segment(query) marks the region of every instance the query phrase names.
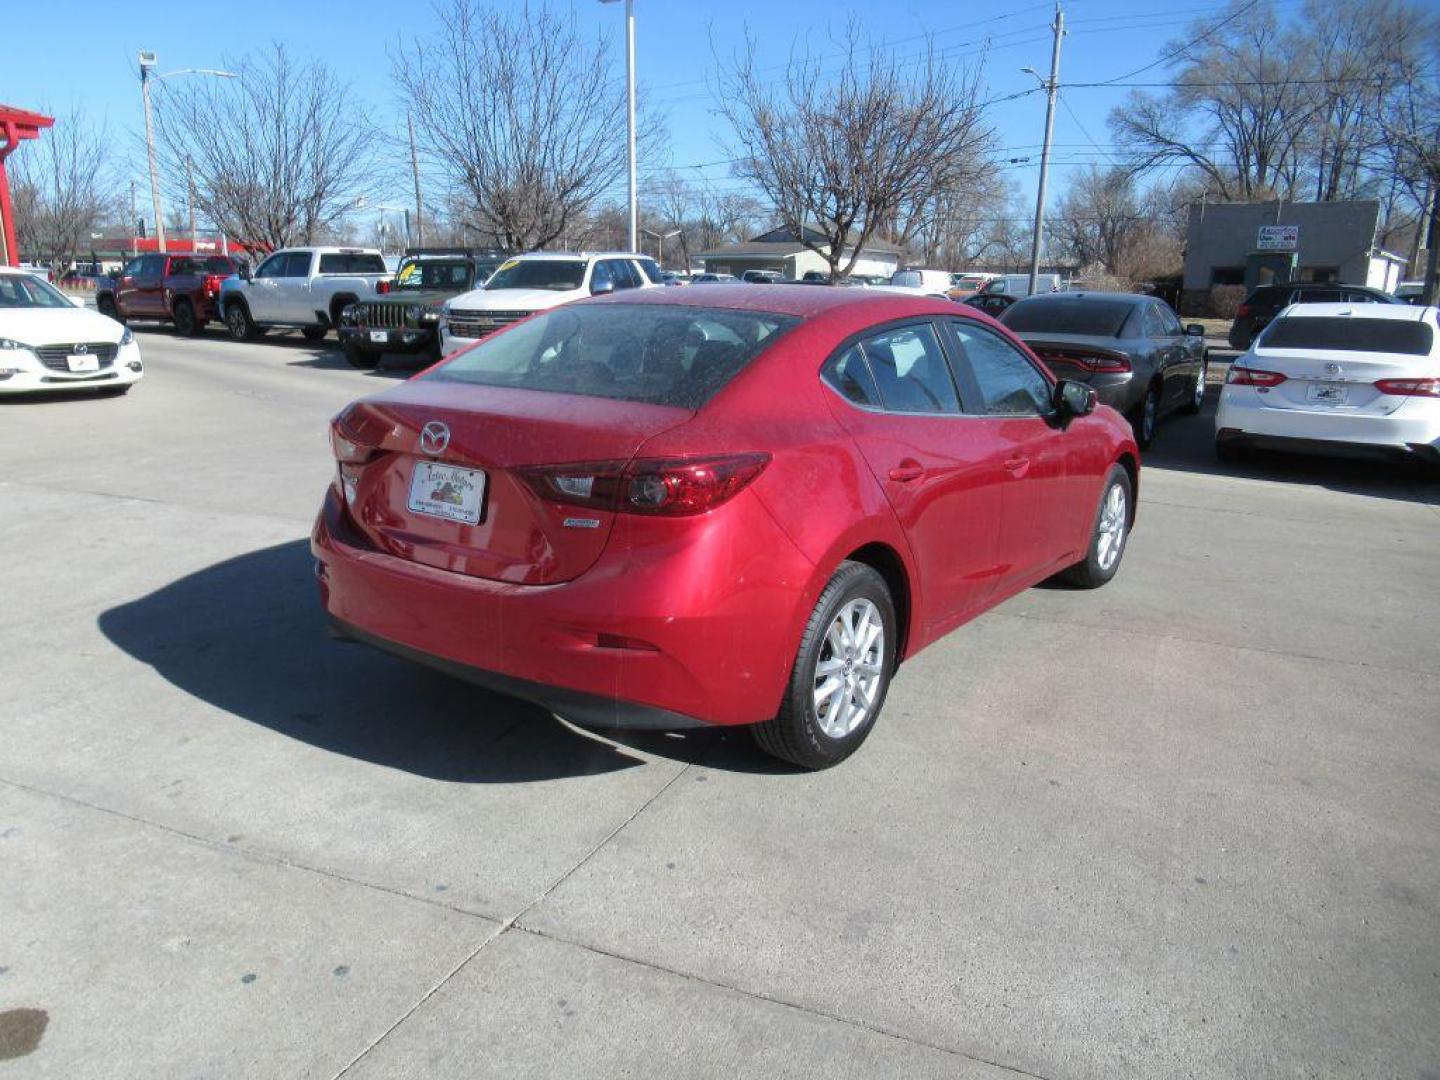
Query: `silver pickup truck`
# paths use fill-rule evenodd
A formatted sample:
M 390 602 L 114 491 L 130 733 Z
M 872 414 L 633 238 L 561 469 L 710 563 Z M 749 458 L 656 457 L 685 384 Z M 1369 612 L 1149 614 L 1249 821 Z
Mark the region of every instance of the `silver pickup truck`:
M 374 249 L 343 247 L 303 247 L 278 250 L 263 260 L 253 272 L 229 277 L 222 282 L 219 300 L 220 314 L 232 339 L 249 341 L 270 328 L 300 328 L 306 340 L 318 341 L 339 322 L 340 313 L 346 305 L 375 294 L 377 283 L 391 277 L 381 253 Z

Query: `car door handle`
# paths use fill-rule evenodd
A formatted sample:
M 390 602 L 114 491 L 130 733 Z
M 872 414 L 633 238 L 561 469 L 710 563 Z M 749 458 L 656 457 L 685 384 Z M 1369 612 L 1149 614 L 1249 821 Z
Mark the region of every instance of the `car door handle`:
M 889 477 L 892 481 L 903 482 L 912 482 L 922 478 L 925 474 L 924 467 L 912 459 L 905 459 L 895 467 L 891 468 L 889 472 Z
M 1004 465 L 1005 469 L 1018 478 L 1024 475 L 1030 464 L 1030 459 L 1025 456 L 1018 456 L 1005 460 Z

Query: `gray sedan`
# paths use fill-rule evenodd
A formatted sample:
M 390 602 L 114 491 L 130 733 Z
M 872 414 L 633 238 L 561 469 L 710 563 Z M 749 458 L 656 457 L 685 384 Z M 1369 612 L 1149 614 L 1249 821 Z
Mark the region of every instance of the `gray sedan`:
M 1058 378 L 1085 382 L 1097 391 L 1101 400 L 1130 418 L 1140 448 L 1149 447 L 1159 418 L 1171 411 L 1198 412 L 1203 401 L 1208 360 L 1202 325 L 1182 326 L 1172 309 L 1153 297 L 1134 294 L 1072 292 L 1038 295 L 1019 300 L 1002 314 L 999 321 L 1025 341 Z

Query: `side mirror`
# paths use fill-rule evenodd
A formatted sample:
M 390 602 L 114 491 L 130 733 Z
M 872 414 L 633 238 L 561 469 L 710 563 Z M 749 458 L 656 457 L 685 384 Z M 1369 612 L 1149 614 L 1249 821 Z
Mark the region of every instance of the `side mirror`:
M 1206 333 L 1205 327 L 1200 324 L 1187 324 L 1185 327 L 1185 335 L 1195 337 L 1204 337 Z
M 248 263 L 241 262 L 238 267 L 237 272 L 239 277 L 244 281 L 248 283 L 252 280 L 252 274 L 251 269 Z
M 613 293 L 615 288 L 613 281 L 608 280 L 592 284 L 590 291 L 592 295 L 601 295 Z
M 1088 415 L 1094 411 L 1099 401 L 1097 391 L 1082 383 L 1072 380 L 1061 380 L 1055 385 L 1053 401 L 1056 411 L 1063 422 L 1076 417 Z

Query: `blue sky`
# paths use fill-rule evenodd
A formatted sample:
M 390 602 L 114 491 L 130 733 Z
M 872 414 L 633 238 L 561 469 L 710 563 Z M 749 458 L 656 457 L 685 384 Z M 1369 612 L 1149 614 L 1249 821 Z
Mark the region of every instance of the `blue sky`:
M 161 70 L 219 66 L 239 55 L 283 39 L 295 54 L 320 58 L 351 85 L 358 106 L 398 133 L 404 121 L 389 82 L 390 52 L 400 34 L 424 34 L 436 21 L 427 2 L 247 0 L 231 6 L 185 7 L 149 0 L 127 3 L 70 0 L 62 4 L 4 4 L 0 33 L 25 47 L 7 47 L 0 71 L 0 103 L 62 110 L 75 105 L 106 119 L 128 149 L 142 122 L 134 56 L 141 47 L 158 52 Z M 637 63 L 640 85 L 669 118 L 668 162 L 641 162 L 641 174 L 672 164 L 690 177 L 734 189 L 719 141 L 725 127 L 716 117 L 707 80 L 714 66 L 712 47 L 724 57 L 740 44 L 747 25 L 760 44 L 760 64 L 781 65 L 793 44 L 829 52 L 832 34 L 854 16 L 873 41 L 891 43 L 904 56 L 924 47 L 917 37 L 931 32 L 944 55 L 958 63 L 983 63 L 987 95 L 999 96 L 1035 86 L 1022 67 L 1049 70 L 1051 4 L 1025 0 L 994 6 L 925 0 L 637 0 Z M 1158 58 L 1164 45 L 1198 17 L 1213 17 L 1225 9 L 1222 0 L 1183 0 L 1172 9 L 1131 0 L 1064 0 L 1067 28 L 1060 82 L 1099 82 L 1121 76 Z M 1121 87 L 1063 89 L 1056 117 L 1051 192 L 1063 191 L 1066 177 L 1089 162 L 1107 163 L 1112 149 L 1105 115 L 1128 91 Z M 1030 157 L 1028 164 L 1000 163 L 1032 201 L 1045 113 L 1043 94 L 1036 93 L 991 107 L 1007 157 Z M 576 0 L 573 8 L 586 27 L 613 28 L 616 63 L 623 72 L 623 5 Z M 1163 65 L 1135 78 L 1164 79 Z M 1280 9 L 1292 9 L 1300 0 L 1281 0 Z

